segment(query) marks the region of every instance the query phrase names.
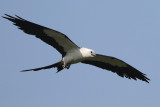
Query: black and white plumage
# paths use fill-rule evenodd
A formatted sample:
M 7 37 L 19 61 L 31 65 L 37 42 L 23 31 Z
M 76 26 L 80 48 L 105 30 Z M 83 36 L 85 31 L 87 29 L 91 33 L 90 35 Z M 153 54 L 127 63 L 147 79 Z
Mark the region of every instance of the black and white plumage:
M 119 76 L 124 77 L 135 80 L 139 79 L 148 83 L 150 79 L 146 77 L 146 75 L 141 72 L 123 61 L 113 57 L 96 54 L 95 53 L 93 50 L 86 48 L 82 48 L 78 46 L 69 39 L 66 35 L 54 30 L 42 26 L 28 21 L 18 16 L 15 17 L 5 14 L 7 16 L 2 16 L 2 17 L 11 21 L 20 29 L 24 31 L 25 33 L 29 34 L 34 35 L 38 38 L 55 48 L 56 48 L 56 50 L 62 54 L 62 60 L 54 64 L 47 66 L 39 68 L 31 69 L 22 71 L 37 71 L 43 69 L 48 69 L 53 67 L 57 67 L 58 72 L 64 69 L 65 68 L 69 69 L 70 65 L 73 64 L 81 62 L 81 63 L 93 65 L 100 68 L 112 71 L 113 72 L 118 74 Z

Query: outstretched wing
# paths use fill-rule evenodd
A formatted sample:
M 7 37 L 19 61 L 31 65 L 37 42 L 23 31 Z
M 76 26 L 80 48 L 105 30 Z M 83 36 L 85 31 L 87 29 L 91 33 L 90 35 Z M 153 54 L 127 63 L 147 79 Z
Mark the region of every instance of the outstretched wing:
M 113 57 L 101 55 L 97 54 L 99 55 L 96 55 L 96 57 L 90 58 L 84 61 L 81 62 L 83 63 L 93 65 L 99 67 L 103 69 L 109 70 L 113 72 L 118 74 L 119 76 L 124 77 L 131 79 L 137 80 L 138 79 L 139 79 L 148 83 L 149 83 L 149 81 L 150 79 L 146 77 L 146 75 L 141 72 L 128 64 L 123 61 Z
M 14 25 L 18 26 L 18 28 L 22 30 L 26 33 L 29 34 L 34 35 L 38 38 L 45 42 L 53 47 L 63 55 L 61 56 L 65 56 L 66 52 L 74 48 L 80 48 L 75 44 L 65 35 L 59 32 L 42 26 L 28 21 L 18 16 L 14 17 L 13 17 L 9 15 L 5 14 L 7 16 L 3 16 L 3 18 L 7 19 L 13 22 L 14 24 Z

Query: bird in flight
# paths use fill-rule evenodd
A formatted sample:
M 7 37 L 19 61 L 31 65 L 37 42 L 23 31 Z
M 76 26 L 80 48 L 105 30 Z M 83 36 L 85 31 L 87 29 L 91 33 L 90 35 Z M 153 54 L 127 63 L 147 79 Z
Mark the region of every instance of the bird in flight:
M 15 17 L 5 14 L 5 16 L 1 16 L 6 19 L 14 23 L 13 24 L 15 25 L 24 32 L 28 34 L 33 35 L 40 39 L 57 50 L 58 52 L 62 54 L 62 60 L 59 61 L 59 62 L 46 66 L 38 68 L 33 69 L 23 70 L 23 72 L 28 71 L 36 71 L 44 69 L 48 69 L 50 68 L 57 67 L 57 72 L 59 72 L 65 68 L 69 69 L 72 64 L 80 63 L 92 65 L 106 70 L 112 71 L 113 73 L 117 73 L 119 76 L 124 77 L 131 79 L 137 80 L 138 79 L 144 81 L 148 83 L 150 79 L 146 77 L 146 75 L 125 62 L 121 60 L 114 57 L 102 55 L 100 54 L 96 54 L 94 50 L 78 46 L 74 43 L 64 34 L 55 30 L 36 24 L 26 20 L 16 15 L 15 16 Z

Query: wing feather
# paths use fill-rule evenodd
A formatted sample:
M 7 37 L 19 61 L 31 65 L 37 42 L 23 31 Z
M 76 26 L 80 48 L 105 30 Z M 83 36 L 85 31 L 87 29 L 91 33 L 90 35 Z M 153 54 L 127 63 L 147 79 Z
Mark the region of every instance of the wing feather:
M 13 22 L 14 24 L 14 25 L 18 26 L 18 28 L 22 30 L 26 33 L 29 34 L 34 35 L 38 38 L 45 42 L 53 47 L 63 55 L 61 56 L 65 56 L 66 52 L 74 48 L 79 48 L 76 44 L 71 41 L 66 35 L 59 32 L 55 30 L 53 30 L 43 26 L 30 22 L 16 15 L 15 16 L 17 17 L 15 17 L 5 14 L 6 16 L 2 17 L 9 20 Z
M 93 65 L 100 68 L 112 71 L 112 72 L 116 73 L 120 76 L 122 77 L 126 77 L 127 78 L 136 80 L 139 79 L 148 83 L 149 83 L 149 81 L 150 79 L 146 77 L 146 75 L 141 72 L 130 65 L 121 60 L 118 59 L 113 57 L 101 55 L 97 54 L 99 55 L 96 55 L 96 57 L 90 58 L 84 61 L 81 62 L 83 63 Z

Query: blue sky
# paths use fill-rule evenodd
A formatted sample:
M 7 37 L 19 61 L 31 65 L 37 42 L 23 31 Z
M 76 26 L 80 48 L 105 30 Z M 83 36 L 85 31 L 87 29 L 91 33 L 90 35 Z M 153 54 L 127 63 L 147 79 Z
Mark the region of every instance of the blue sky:
M 25 34 L 14 26 L 7 20 L 0 18 L 1 37 L 0 42 L 0 107 L 108 107 L 156 107 L 160 106 L 160 92 L 159 77 L 160 73 L 159 69 L 160 63 L 159 64 L 160 52 L 160 17 L 159 10 L 160 12 L 159 0 L 103 0 L 47 0 L 43 1 L 37 0 L 29 0 L 25 1 L 19 0 L 1 0 L 0 7 L 0 15 L 2 16 L 6 13 L 12 15 L 18 15 L 28 20 L 36 23 L 59 31 L 65 34 L 78 45 L 81 46 L 93 49 L 98 53 L 119 58 L 125 61 L 147 75 L 147 77 L 151 79 L 150 84 L 140 81 L 135 81 L 120 77 L 116 74 L 89 65 L 81 64 L 72 65 L 69 70 L 64 70 L 57 74 L 55 69 L 44 70 L 37 72 L 18 72 L 22 70 L 39 67 L 55 63 L 61 59 L 61 55 L 54 49 L 40 40 L 30 35 Z

